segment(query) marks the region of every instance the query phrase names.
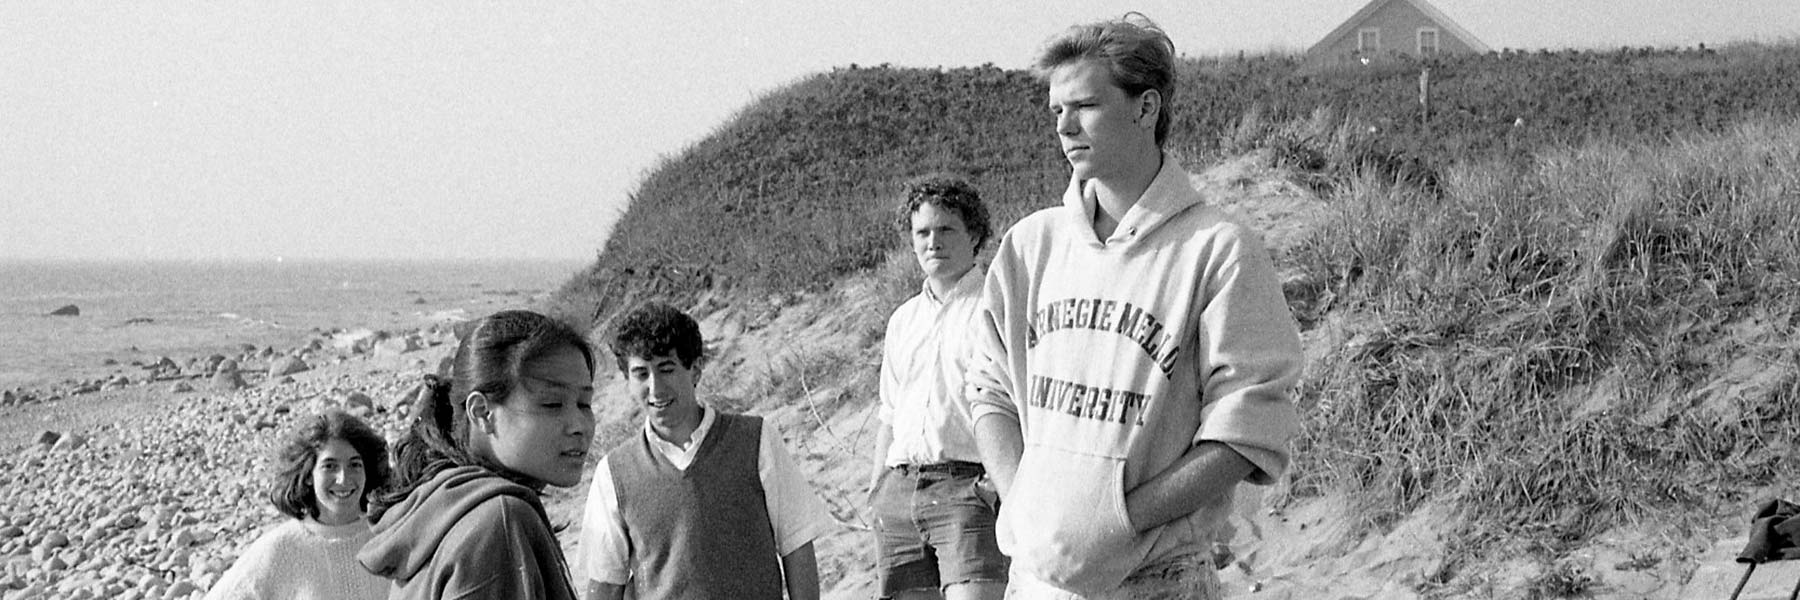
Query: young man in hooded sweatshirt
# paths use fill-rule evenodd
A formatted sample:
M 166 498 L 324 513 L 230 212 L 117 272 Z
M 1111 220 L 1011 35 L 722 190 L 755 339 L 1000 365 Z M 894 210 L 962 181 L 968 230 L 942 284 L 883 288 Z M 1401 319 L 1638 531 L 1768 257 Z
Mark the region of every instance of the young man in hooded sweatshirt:
M 1163 152 L 1174 85 L 1174 46 L 1155 25 L 1140 16 L 1076 27 L 1050 40 L 1034 68 L 1048 84 L 1048 104 L 1072 176 L 1061 205 L 1023 218 L 1006 234 L 991 262 L 965 386 L 984 463 L 1004 499 L 997 522 L 998 542 L 1012 559 L 1008 598 L 1218 598 L 1210 551 L 1239 481 L 1268 484 L 1283 472 L 1298 419 L 1290 394 L 1303 364 L 1298 335 L 1271 262 L 1257 235 L 1207 203 L 1175 160 Z

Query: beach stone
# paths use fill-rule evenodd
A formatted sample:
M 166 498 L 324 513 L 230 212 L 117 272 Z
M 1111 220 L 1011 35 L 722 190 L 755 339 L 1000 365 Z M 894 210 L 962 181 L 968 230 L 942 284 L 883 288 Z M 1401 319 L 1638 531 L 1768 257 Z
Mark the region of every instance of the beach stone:
M 39 446 L 49 446 L 57 442 L 63 435 L 54 431 L 43 431 L 38 437 L 36 444 Z
M 70 542 L 69 538 L 61 532 L 51 532 L 44 537 L 42 544 L 51 548 L 60 548 L 68 546 Z
M 50 448 L 53 451 L 64 451 L 77 449 L 85 446 L 88 441 L 86 437 L 79 434 L 68 434 L 57 440 Z
M 309 370 L 311 367 L 298 357 L 290 355 L 276 360 L 270 367 L 268 373 L 270 377 L 280 377 Z
M 215 372 L 209 383 L 209 387 L 213 390 L 218 391 L 232 391 L 243 388 L 247 385 L 240 374 L 235 370 L 221 370 Z
M 390 338 L 383 340 L 375 346 L 376 356 L 381 357 L 397 356 L 409 352 L 420 350 L 422 345 L 417 337 L 410 335 Z
M 360 416 L 365 416 L 373 411 L 375 406 L 375 401 L 369 396 L 361 392 L 353 391 L 343 396 L 339 401 L 340 406 L 348 412 L 355 414 L 360 412 Z
M 200 590 L 192 581 L 184 579 L 173 583 L 162 596 L 166 600 L 170 600 L 184 598 Z
M 80 316 L 80 310 L 78 306 L 73 304 L 69 304 L 56 309 L 49 313 L 50 316 Z
M 227 360 L 223 355 L 215 354 L 211 354 L 204 360 L 201 370 L 210 373 L 218 371 Z M 235 370 L 235 362 L 232 363 L 233 370 Z
M 194 391 L 194 387 L 185 381 L 177 381 L 170 389 L 171 393 L 186 393 Z
M 112 390 L 128 386 L 131 380 L 123 375 L 115 375 L 104 382 L 100 389 Z
M 0 527 L 0 539 L 9 539 L 19 537 L 25 534 L 23 528 L 18 525 L 8 525 L 4 527 Z

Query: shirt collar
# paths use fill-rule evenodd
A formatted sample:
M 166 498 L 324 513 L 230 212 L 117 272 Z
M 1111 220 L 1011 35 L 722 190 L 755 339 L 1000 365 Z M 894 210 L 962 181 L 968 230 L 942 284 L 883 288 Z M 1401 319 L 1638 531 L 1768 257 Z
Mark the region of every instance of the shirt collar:
M 685 448 L 689 449 L 697 447 L 702 441 L 714 422 L 716 411 L 709 410 L 703 405 L 698 408 L 703 412 L 699 423 L 691 434 L 689 443 Z M 678 446 L 657 434 L 651 425 L 650 419 L 645 418 L 644 431 L 647 438 L 651 443 L 678 449 L 685 449 L 681 446 Z
M 921 295 L 936 304 L 942 305 L 952 299 L 971 294 L 979 294 L 985 279 L 985 270 L 978 264 L 971 267 L 955 284 L 945 298 L 938 298 L 932 291 L 928 280 L 921 282 Z

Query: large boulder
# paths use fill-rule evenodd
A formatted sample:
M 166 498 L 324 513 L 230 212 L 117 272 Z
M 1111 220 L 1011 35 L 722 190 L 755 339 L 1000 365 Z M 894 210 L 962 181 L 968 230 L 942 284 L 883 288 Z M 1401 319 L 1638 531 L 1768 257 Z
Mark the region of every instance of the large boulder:
M 228 370 L 222 369 L 217 370 L 209 382 L 209 388 L 215 391 L 230 392 L 246 387 L 247 385 L 237 370 L 233 368 Z
M 80 316 L 80 310 L 78 306 L 71 304 L 60 307 L 54 310 L 49 313 L 50 316 Z

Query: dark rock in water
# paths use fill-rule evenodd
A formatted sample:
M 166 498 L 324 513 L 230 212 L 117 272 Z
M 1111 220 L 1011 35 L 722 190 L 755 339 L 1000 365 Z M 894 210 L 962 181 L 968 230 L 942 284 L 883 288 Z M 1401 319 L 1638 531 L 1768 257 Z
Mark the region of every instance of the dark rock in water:
M 281 358 L 274 361 L 270 367 L 268 373 L 270 377 L 279 377 L 309 370 L 311 367 L 299 357 L 290 355 Z
M 259 349 L 254 344 L 246 343 L 241 343 L 240 346 L 241 351 L 245 353 L 254 353 Z
M 49 313 L 50 316 L 80 316 L 80 310 L 78 306 L 71 304 L 59 308 Z
M 171 393 L 186 393 L 194 391 L 194 389 L 187 381 L 179 381 L 170 388 Z
M 151 369 L 179 369 L 179 367 L 173 359 L 167 356 L 160 356 L 156 361 L 147 367 Z
M 62 434 L 54 431 L 43 431 L 40 435 L 36 443 L 37 445 L 44 446 L 49 446 L 55 443 L 62 438 Z
M 115 375 L 106 381 L 103 385 L 103 389 L 115 389 L 124 387 L 130 384 L 130 380 L 123 375 Z
M 416 297 L 412 304 L 418 305 L 422 305 L 428 303 L 425 299 L 421 297 Z
M 114 366 L 118 364 L 117 359 L 107 358 L 100 363 L 104 366 Z
M 239 368 L 238 362 L 219 355 L 213 355 L 208 359 L 210 366 L 209 371 L 220 372 L 237 372 Z
M 125 320 L 124 325 L 145 324 L 154 323 L 154 319 L 146 317 L 135 317 Z

